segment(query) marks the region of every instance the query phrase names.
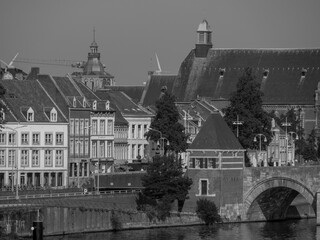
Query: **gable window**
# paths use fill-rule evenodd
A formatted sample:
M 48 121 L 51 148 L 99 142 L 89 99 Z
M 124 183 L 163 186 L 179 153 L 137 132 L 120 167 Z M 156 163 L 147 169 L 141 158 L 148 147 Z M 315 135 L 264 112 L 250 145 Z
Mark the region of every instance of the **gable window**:
M 53 142 L 53 137 L 51 133 L 46 133 L 45 136 L 45 144 L 50 144 L 50 146 Z
M 32 150 L 32 166 L 34 167 L 38 167 L 39 165 L 39 150 Z
M 32 108 L 29 108 L 27 112 L 27 121 L 34 121 L 34 112 Z
M 55 108 L 53 108 L 50 113 L 50 121 L 53 122 L 57 122 L 57 110 L 56 112 Z
M 29 134 L 25 133 L 22 133 L 21 136 L 21 144 L 25 145 L 28 144 L 29 144 Z
M 33 133 L 32 136 L 32 141 L 33 145 L 39 145 L 40 143 L 40 134 L 38 133 Z

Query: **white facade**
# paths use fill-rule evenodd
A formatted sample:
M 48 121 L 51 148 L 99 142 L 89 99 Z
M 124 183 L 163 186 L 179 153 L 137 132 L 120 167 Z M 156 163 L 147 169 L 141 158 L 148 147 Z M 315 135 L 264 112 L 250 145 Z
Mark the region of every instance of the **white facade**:
M 13 174 L 14 186 L 42 187 L 44 186 L 61 187 L 67 186 L 68 170 L 68 127 L 67 123 L 33 123 L 27 122 L 19 124 L 3 124 L 4 129 L 0 133 L 0 175 L 1 187 L 12 187 L 12 176 Z
M 128 148 L 128 162 L 132 164 L 132 161 L 137 159 L 139 155 L 140 156 L 142 160 L 145 156 L 145 152 L 147 148 L 148 144 L 148 142 L 145 137 L 144 134 L 149 131 L 147 130 L 150 126 L 151 122 L 151 117 L 125 117 L 129 124 L 128 143 L 129 147 Z

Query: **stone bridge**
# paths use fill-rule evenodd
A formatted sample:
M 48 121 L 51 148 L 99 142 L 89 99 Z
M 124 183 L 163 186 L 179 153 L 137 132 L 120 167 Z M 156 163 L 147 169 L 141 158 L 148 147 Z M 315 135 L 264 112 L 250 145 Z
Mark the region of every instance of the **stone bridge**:
M 312 207 L 317 216 L 317 224 L 320 224 L 320 198 L 317 202 L 317 193 L 320 192 L 320 166 L 301 166 L 297 167 L 271 167 L 245 168 L 243 171 L 243 199 L 241 219 L 247 221 L 256 221 L 277 220 L 286 218 L 286 214 L 289 207 L 292 202 L 298 194 L 301 194 Z

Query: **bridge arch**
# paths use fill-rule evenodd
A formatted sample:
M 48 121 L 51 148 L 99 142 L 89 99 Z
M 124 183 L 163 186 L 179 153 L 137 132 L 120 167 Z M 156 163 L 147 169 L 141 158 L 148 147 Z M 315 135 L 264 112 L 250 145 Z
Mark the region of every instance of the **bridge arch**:
M 281 219 L 286 212 L 289 206 L 295 197 L 300 193 L 313 208 L 316 213 L 315 194 L 307 187 L 302 183 L 294 179 L 286 177 L 272 177 L 260 181 L 252 187 L 245 193 L 244 198 L 244 210 L 243 214 L 244 219 L 249 220 L 272 220 Z M 264 203 L 264 209 L 269 204 L 268 208 L 274 208 L 269 210 L 267 215 L 262 207 Z M 280 197 L 279 193 L 283 195 L 283 197 L 272 200 L 276 203 L 271 205 L 272 198 Z M 275 211 L 280 211 L 279 212 L 275 217 Z M 271 201 L 267 204 L 266 201 Z

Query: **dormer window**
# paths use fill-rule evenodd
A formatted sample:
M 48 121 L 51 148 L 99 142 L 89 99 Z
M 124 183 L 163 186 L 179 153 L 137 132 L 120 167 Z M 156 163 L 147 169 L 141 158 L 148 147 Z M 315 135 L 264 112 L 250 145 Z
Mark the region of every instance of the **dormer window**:
M 5 113 L 3 108 L 1 108 L 0 113 L 0 122 L 3 122 L 5 119 Z
M 87 99 L 83 98 L 83 107 L 86 107 L 86 100 Z
M 304 77 L 306 76 L 307 71 L 308 70 L 303 68 L 301 72 L 301 77 L 305 78 Z
M 27 121 L 34 121 L 34 112 L 32 108 L 29 108 L 27 112 Z
M 110 101 L 108 101 L 110 100 L 106 101 L 106 110 L 109 110 L 110 108 Z
M 57 122 L 57 112 L 55 108 L 53 108 L 50 113 L 50 121 L 53 122 Z
M 219 76 L 222 77 L 223 77 L 225 72 L 225 67 L 224 69 L 220 68 L 219 71 Z
M 96 110 L 97 108 L 97 102 L 98 101 L 94 100 L 93 105 L 93 110 Z
M 264 69 L 263 76 L 265 78 L 267 78 L 269 73 L 269 69 Z
M 76 98 L 74 96 L 73 101 L 73 107 L 76 107 Z

